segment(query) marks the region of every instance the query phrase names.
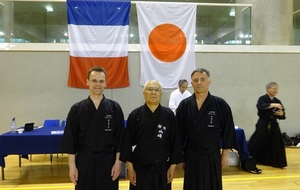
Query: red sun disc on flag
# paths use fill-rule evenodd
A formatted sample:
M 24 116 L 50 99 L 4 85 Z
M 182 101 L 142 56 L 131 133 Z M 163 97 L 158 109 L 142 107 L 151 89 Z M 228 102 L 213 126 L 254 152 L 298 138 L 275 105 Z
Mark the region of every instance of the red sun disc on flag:
M 186 47 L 186 38 L 184 32 L 178 27 L 172 24 L 161 24 L 154 28 L 150 33 L 148 41 L 148 45 L 150 50 L 154 57 L 161 61 L 166 62 L 172 62 L 177 60 L 184 54 Z

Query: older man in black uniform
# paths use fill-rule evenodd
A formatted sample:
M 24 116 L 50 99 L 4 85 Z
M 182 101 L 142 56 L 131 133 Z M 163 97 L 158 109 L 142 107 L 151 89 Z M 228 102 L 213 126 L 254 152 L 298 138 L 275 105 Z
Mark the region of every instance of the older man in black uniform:
M 143 93 L 146 102 L 144 105 L 133 110 L 128 117 L 123 146 L 121 153 L 121 160 L 126 161 L 128 170 L 128 177 L 130 181 L 130 190 L 171 190 L 171 183 L 174 176 L 176 164 L 181 163 L 183 160 L 181 143 L 175 116 L 171 109 L 160 105 L 160 101 L 162 93 L 162 88 L 159 82 L 155 80 L 146 82 Z
M 185 140 L 184 145 L 185 163 L 184 186 L 184 190 L 222 190 L 221 166 L 225 168 L 228 164 L 228 155 L 231 148 L 236 148 L 236 140 L 233 119 L 231 110 L 228 104 L 221 98 L 214 96 L 209 93 L 209 87 L 211 83 L 209 71 L 201 68 L 193 71 L 191 75 L 191 81 L 194 91 L 193 95 L 183 100 L 179 105 L 176 115 L 181 133 Z M 222 144 L 222 149 L 220 153 L 220 144 Z
M 117 102 L 105 98 L 103 92 L 106 86 L 106 73 L 104 69 L 100 67 L 92 67 L 88 74 L 87 84 L 89 88 L 89 97 L 73 105 L 68 115 L 67 122 L 63 138 L 62 151 L 69 154 L 69 177 L 74 184 L 76 190 L 94 190 L 98 189 L 113 190 L 118 190 L 118 177 L 121 171 L 121 162 L 119 159 L 120 153 L 120 149 L 124 128 L 124 118 L 122 110 Z
M 259 97 L 256 106 L 258 110 L 257 115 L 258 113 L 259 118 L 256 125 L 255 131 L 250 138 L 248 143 L 250 154 L 261 164 L 279 168 L 283 168 L 287 166 L 287 162 L 284 142 L 282 139 L 282 135 L 278 121 L 286 119 L 285 111 L 284 107 L 282 103 L 276 96 L 277 95 L 279 86 L 276 82 L 269 82 L 266 86 L 267 93 Z

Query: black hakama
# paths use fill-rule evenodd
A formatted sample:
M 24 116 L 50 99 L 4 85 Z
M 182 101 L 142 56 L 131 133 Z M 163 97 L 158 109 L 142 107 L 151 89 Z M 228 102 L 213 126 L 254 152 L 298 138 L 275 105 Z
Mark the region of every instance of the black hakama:
M 227 103 L 222 99 L 218 97 L 210 95 L 210 92 L 208 96 L 199 110 L 198 111 L 195 94 L 183 100 L 177 109 L 176 115 L 181 133 L 185 142 L 184 146 L 185 162 L 184 190 L 222 190 L 221 164 L 220 148 L 227 149 L 237 148 L 236 142 L 235 131 L 231 109 Z
M 90 190 L 94 189 L 117 190 L 118 188 L 118 179 L 112 182 L 111 175 L 111 169 L 115 162 L 117 152 L 120 152 L 122 138 L 124 130 L 124 118 L 122 110 L 118 103 L 103 97 L 98 109 L 96 109 L 91 99 L 89 98 L 73 105 L 68 115 L 67 121 L 62 142 L 62 146 L 61 149 L 63 153 L 74 154 L 76 155 L 76 166 L 78 170 L 78 180 L 75 189 L 78 190 Z
M 121 153 L 121 160 L 125 162 L 128 161 L 132 163 L 137 176 L 137 186 L 130 185 L 130 190 L 171 190 L 171 184 L 167 184 L 167 171 L 170 165 L 181 163 L 183 159 L 180 136 L 179 135 L 176 119 L 173 112 L 168 108 L 159 105 L 153 114 L 151 110 L 150 110 L 146 104 L 132 111 L 129 116 L 127 122 L 123 146 Z M 135 146 L 134 150 L 131 148 Z
M 283 141 L 281 131 L 277 119 L 285 119 L 285 112 L 283 116 L 277 116 L 273 114 L 275 108 L 268 108 L 271 103 L 278 103 L 282 104 L 280 100 L 274 97 L 272 101 L 267 94 L 260 97 L 257 103 L 258 114 L 259 118 L 256 124 L 256 130 L 250 138 L 248 145 L 250 153 L 250 155 L 254 157 L 259 164 L 268 165 L 273 167 L 282 168 L 287 166 L 287 163 L 285 150 L 285 146 Z

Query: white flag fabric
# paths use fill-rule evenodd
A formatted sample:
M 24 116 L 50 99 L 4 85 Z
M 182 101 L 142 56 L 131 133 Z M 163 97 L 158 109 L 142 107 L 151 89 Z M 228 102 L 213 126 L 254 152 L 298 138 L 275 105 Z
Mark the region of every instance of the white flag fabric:
M 196 4 L 156 2 L 136 2 L 141 50 L 140 54 L 141 64 L 141 73 L 140 84 L 144 85 L 146 81 L 155 79 L 161 82 L 163 88 L 177 88 L 179 79 L 185 79 L 189 80 L 191 72 L 195 69 L 195 43 L 196 9 Z

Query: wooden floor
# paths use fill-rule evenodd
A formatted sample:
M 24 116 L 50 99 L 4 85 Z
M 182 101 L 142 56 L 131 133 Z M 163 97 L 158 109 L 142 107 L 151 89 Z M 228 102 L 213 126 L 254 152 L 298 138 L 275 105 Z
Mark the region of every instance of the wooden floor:
M 22 159 L 22 167 L 18 167 L 18 156 L 12 155 L 7 157 L 6 156 L 5 180 L 0 180 L 0 190 L 6 190 L 10 189 L 17 190 L 70 190 L 74 189 L 68 177 L 67 155 L 59 155 L 57 159 L 55 154 L 52 165 L 49 159 L 49 155 L 33 155 L 32 161 Z M 280 169 L 258 165 L 263 171 L 260 175 L 248 173 L 240 170 L 236 167 L 223 168 L 223 189 L 226 190 L 300 190 L 300 148 L 294 148 L 290 147 L 286 148 L 288 163 L 288 167 L 284 169 Z M 183 170 L 177 170 L 176 175 L 172 185 L 174 190 L 182 190 L 183 180 Z M 122 179 L 120 182 L 120 190 L 128 190 L 129 184 L 128 180 Z

